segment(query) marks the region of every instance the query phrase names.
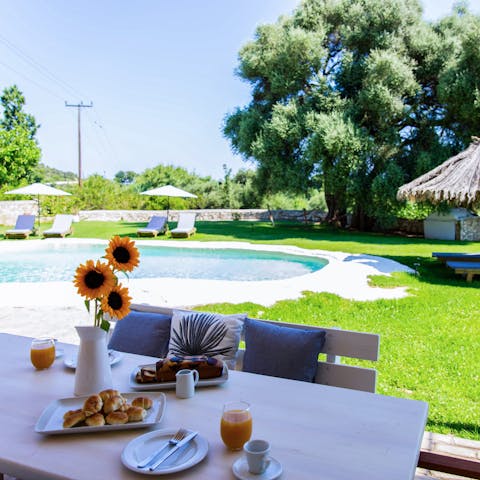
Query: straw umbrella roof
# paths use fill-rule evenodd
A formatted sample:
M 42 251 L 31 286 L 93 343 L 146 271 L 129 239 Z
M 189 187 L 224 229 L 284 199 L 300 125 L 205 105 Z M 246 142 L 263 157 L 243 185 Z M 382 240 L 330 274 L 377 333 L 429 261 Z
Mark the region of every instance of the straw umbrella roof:
M 397 196 L 398 200 L 423 201 L 429 201 L 435 204 L 446 202 L 460 206 L 469 207 L 480 202 L 480 138 L 472 136 L 472 142 L 467 149 L 452 157 L 440 165 L 398 189 Z

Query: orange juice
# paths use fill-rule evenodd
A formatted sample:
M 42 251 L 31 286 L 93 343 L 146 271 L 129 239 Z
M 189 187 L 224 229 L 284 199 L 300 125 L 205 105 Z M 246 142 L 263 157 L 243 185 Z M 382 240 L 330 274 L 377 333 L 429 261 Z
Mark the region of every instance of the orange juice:
M 221 421 L 221 436 L 223 441 L 228 448 L 232 450 L 238 450 L 242 449 L 244 444 L 250 439 L 252 431 L 252 418 L 249 410 L 230 410 L 224 412 Z
M 45 369 L 51 366 L 55 359 L 55 345 L 53 340 L 49 339 L 43 340 L 34 340 L 31 347 L 30 354 L 31 362 L 36 369 Z

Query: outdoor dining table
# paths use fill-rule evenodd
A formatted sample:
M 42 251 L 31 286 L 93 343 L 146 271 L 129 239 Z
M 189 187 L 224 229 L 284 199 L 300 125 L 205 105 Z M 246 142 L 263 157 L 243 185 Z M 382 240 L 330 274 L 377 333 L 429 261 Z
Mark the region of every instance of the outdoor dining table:
M 166 409 L 162 421 L 154 427 L 158 429 L 183 427 L 198 431 L 208 442 L 209 446 L 206 458 L 192 468 L 162 477 L 176 479 L 235 479 L 231 466 L 243 453 L 228 451 L 222 443 L 219 427 L 223 404 L 228 401 L 243 400 L 250 402 L 253 420 L 253 438 L 267 439 L 271 444 L 271 455 L 282 464 L 284 479 L 386 480 L 406 480 L 414 478 L 428 407 L 424 402 L 235 371 L 230 371 L 228 380 L 221 385 L 198 388 L 191 399 L 177 399 L 174 390 L 166 390 Z M 131 440 L 150 431 L 146 429 L 125 430 L 112 432 L 73 433 L 66 435 L 43 435 L 35 432 L 35 425 L 45 408 L 55 400 L 73 396 L 75 372 L 65 367 L 61 357 L 47 370 L 35 370 L 30 363 L 29 354 L 31 338 L 0 333 L 0 380 L 1 384 L 0 431 L 0 472 L 26 480 L 59 479 L 138 479 L 146 476 L 127 469 L 121 462 L 122 451 Z M 155 362 L 155 358 L 123 353 L 122 361 L 112 367 L 114 388 L 129 393 L 129 376 L 138 365 Z M 77 346 L 59 343 L 66 356 L 75 354 Z

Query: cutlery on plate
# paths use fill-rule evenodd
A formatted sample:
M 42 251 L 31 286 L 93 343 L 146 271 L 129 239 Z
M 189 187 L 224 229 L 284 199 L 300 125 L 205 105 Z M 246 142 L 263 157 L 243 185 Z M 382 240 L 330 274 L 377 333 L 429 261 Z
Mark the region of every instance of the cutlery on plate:
M 172 448 L 152 464 L 149 468 L 150 471 L 154 471 L 159 465 L 174 453 L 180 449 L 182 447 L 188 443 L 198 435 L 198 432 L 193 432 L 189 434 L 185 437 L 185 438 L 177 443 L 177 445 Z
M 137 464 L 137 468 L 144 468 L 148 466 L 157 459 L 159 455 L 163 452 L 166 447 L 169 446 L 175 447 L 179 442 L 187 436 L 188 431 L 182 428 L 180 428 L 168 441 L 152 454 Z

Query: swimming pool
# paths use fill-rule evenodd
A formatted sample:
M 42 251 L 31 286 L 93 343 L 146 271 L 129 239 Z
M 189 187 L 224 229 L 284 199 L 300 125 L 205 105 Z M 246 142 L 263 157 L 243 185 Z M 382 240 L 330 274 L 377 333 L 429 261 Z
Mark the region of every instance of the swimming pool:
M 328 263 L 326 259 L 319 257 L 258 250 L 227 248 L 190 248 L 140 245 L 137 243 L 140 253 L 140 265 L 128 277 L 133 279 L 169 277 L 175 278 L 246 281 L 265 280 L 280 280 L 300 276 L 318 271 Z M 20 248 L 2 252 L 0 259 L 0 283 L 17 282 L 39 282 L 72 281 L 76 269 L 80 263 L 84 263 L 89 259 L 99 259 L 104 255 L 105 245 L 93 244 L 47 243 L 43 242 L 33 248 Z

